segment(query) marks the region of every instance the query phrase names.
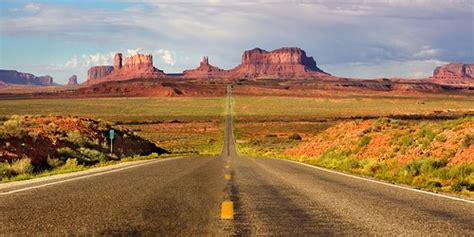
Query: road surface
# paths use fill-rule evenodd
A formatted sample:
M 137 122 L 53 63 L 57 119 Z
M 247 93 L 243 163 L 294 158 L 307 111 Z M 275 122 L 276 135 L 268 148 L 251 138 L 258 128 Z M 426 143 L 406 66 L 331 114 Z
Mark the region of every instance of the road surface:
M 225 139 L 221 157 L 193 157 L 145 162 L 125 169 L 118 169 L 100 173 L 86 174 L 77 178 L 66 178 L 4 188 L 0 188 L 0 234 L 36 235 L 67 234 L 194 236 L 253 235 L 414 235 L 459 235 L 474 236 L 474 204 L 470 202 L 434 195 L 332 172 L 282 160 L 244 157 L 237 154 L 232 133 L 232 118 L 229 111 L 226 117 Z M 222 212 L 221 208 L 224 201 L 231 201 L 233 208 L 232 219 L 221 219 Z M 231 102 L 227 109 L 231 112 Z M 229 92 L 228 101 L 232 98 Z

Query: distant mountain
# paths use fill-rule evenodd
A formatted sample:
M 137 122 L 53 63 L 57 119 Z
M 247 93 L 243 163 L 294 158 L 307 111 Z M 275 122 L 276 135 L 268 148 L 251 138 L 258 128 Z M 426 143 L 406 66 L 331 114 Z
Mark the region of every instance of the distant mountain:
M 437 67 L 434 71 L 432 76 L 428 80 L 441 84 L 474 84 L 474 64 L 451 63 Z
M 54 85 L 53 79 L 54 78 L 48 75 L 38 77 L 32 74 L 28 73 L 19 72 L 15 70 L 1 70 L 0 68 L 0 81 L 2 81 L 7 84 L 31 85 L 44 86 Z
M 317 67 L 316 62 L 313 58 L 307 56 L 304 50 L 296 47 L 287 47 L 274 50 L 269 52 L 265 50 L 257 48 L 243 52 L 241 64 L 235 68 L 227 71 L 226 78 L 266 79 L 270 78 L 275 79 L 321 79 L 329 77 L 331 76 Z

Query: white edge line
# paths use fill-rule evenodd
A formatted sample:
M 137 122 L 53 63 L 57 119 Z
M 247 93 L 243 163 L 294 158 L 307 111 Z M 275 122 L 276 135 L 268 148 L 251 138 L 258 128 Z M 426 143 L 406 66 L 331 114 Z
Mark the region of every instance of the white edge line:
M 107 174 L 121 171 L 146 165 L 161 162 L 172 160 L 186 158 L 184 157 L 177 157 L 173 158 L 166 158 L 158 160 L 154 160 L 147 162 L 128 166 L 124 167 L 96 173 L 91 174 L 78 177 L 75 177 L 54 182 L 52 182 L 35 186 L 28 187 L 14 190 L 5 192 L 0 192 L 0 196 L 16 193 L 44 187 L 53 185 L 72 181 L 97 176 L 103 175 Z
M 435 196 L 440 197 L 451 199 L 453 200 L 466 202 L 474 205 L 474 201 L 464 199 L 445 195 L 437 193 L 430 192 L 413 188 L 409 187 L 402 186 L 390 183 L 375 180 L 355 175 L 345 173 L 320 167 L 318 166 L 307 164 L 305 163 L 292 160 L 283 159 L 267 157 L 267 158 L 276 160 L 280 160 L 289 162 L 320 170 L 335 174 L 336 174 L 349 177 L 358 179 L 375 183 L 389 186 L 401 189 L 417 192 Z

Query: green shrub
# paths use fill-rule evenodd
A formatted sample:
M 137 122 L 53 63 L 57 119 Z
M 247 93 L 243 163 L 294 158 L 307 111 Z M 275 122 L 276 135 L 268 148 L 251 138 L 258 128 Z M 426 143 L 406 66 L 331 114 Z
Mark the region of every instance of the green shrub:
M 431 160 L 425 160 L 420 162 L 422 163 L 420 169 L 420 170 L 422 173 L 429 174 L 433 173 L 436 170 L 444 167 L 448 164 L 448 160 L 446 159 L 437 160 L 429 159 Z
M 463 139 L 462 144 L 462 146 L 466 148 L 474 144 L 474 133 L 470 133 L 472 134 L 466 134 Z
M 360 147 L 362 148 L 366 146 L 370 143 L 371 139 L 371 137 L 370 136 L 366 134 L 366 135 L 363 136 L 360 141 L 359 146 Z
M 403 147 L 407 147 L 413 144 L 414 141 L 410 134 L 406 134 L 408 135 L 403 136 L 401 140 L 401 144 Z
M 421 162 L 415 160 L 405 165 L 402 169 L 404 173 L 405 176 L 414 177 L 420 175 L 421 166 Z
M 302 138 L 299 134 L 295 133 L 293 134 L 291 134 L 288 138 L 291 140 L 302 140 Z
M 441 142 L 446 142 L 447 139 L 445 135 L 444 134 L 440 134 L 434 138 L 436 139 L 434 140 Z
M 4 122 L 3 125 L 0 130 L 1 130 L 0 134 L 2 138 L 11 137 L 17 137 L 21 138 L 23 134 L 23 130 L 25 122 L 24 117 L 13 115 L 10 119 Z
M 67 134 L 66 140 L 80 147 L 84 146 L 92 142 L 85 136 L 80 133 L 80 131 L 76 130 L 75 131 L 69 132 Z
M 99 161 L 97 162 L 102 162 L 107 161 L 107 156 L 103 153 L 99 151 L 92 149 L 84 148 L 80 148 L 80 150 L 79 151 L 83 158 L 87 159 L 88 160 L 94 162 Z
M 461 180 L 467 177 L 471 174 L 473 170 L 473 166 L 469 164 L 462 164 L 451 168 L 449 172 L 449 176 L 458 180 Z
M 47 161 L 48 165 L 53 168 L 56 168 L 64 164 L 65 163 L 61 160 L 56 158 L 50 158 L 48 155 Z
M 425 188 L 432 189 L 438 189 L 442 187 L 441 183 L 438 181 L 432 180 L 430 180 L 426 182 Z
M 15 175 L 12 170 L 10 164 L 7 162 L 0 162 L 0 179 L 7 178 L 11 177 Z
M 431 142 L 434 139 L 435 135 L 435 134 L 432 129 L 426 126 L 424 126 L 424 127 L 420 129 L 417 135 L 421 138 L 424 138 Z
M 70 159 L 72 158 L 68 159 L 67 160 L 63 166 L 61 167 L 64 169 L 75 169 L 79 167 L 78 164 L 78 163 L 77 159 Z
M 70 158 L 78 158 L 79 156 L 79 154 L 75 151 L 68 147 L 57 148 L 58 155 L 60 160 L 65 161 L 69 159 Z
M 27 157 L 25 157 L 15 161 L 11 164 L 11 170 L 17 175 L 25 174 L 34 172 L 33 171 L 34 167 L 31 163 L 31 159 Z

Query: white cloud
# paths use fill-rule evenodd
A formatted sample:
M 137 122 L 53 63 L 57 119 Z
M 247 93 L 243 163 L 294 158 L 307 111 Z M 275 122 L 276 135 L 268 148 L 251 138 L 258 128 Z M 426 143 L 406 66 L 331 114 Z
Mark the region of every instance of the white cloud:
M 41 10 L 41 6 L 38 4 L 33 3 L 29 3 L 25 5 L 23 9 L 27 12 L 34 13 L 39 12 Z
M 414 54 L 415 57 L 424 58 L 432 58 L 438 55 L 438 54 L 440 50 L 438 49 L 432 48 L 429 46 L 423 46 L 419 51 Z
M 64 64 L 64 68 L 73 69 L 77 68 L 79 65 L 79 61 L 77 57 L 78 56 L 75 56 L 69 60 Z
M 323 70 L 336 76 L 347 77 L 353 77 L 357 74 L 359 78 L 400 78 L 398 77 L 412 79 L 425 78 L 432 75 L 434 69 L 437 67 L 449 63 L 441 60 L 430 59 L 428 60 L 418 60 L 396 61 L 386 61 L 375 63 L 347 63 L 319 65 Z
M 106 54 L 99 53 L 91 54 L 83 54 L 82 57 L 81 67 L 86 67 L 104 65 L 112 65 L 113 63 L 113 59 L 114 53 L 112 52 L 108 53 L 104 53 Z
M 160 50 L 155 50 L 155 53 L 162 59 L 164 63 L 173 66 L 176 62 L 176 53 L 173 51 L 168 50 L 164 49 L 158 49 Z
M 127 56 L 133 56 L 139 54 L 141 49 L 139 48 L 135 48 L 137 49 L 127 49 Z

